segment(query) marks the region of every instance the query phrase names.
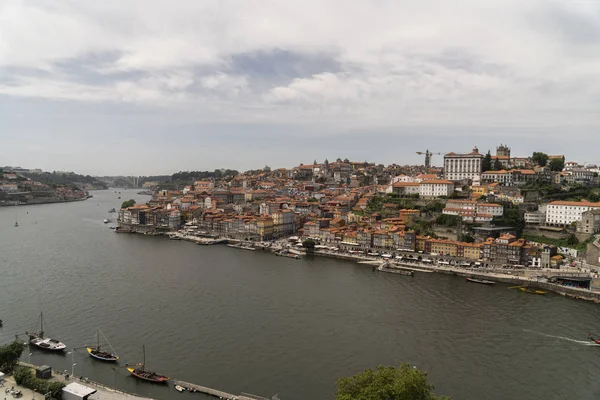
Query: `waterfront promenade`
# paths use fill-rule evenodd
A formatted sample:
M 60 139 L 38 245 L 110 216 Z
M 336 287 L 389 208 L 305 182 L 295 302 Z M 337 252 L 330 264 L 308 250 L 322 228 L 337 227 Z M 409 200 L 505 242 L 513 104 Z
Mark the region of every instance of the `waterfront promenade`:
M 74 382 L 87 387 L 96 391 L 89 399 L 92 400 L 153 400 L 153 399 L 136 395 L 92 381 L 88 379 L 81 379 L 71 376 L 67 379 L 65 375 L 54 370 L 53 369 L 51 380 L 63 382 L 67 385 Z M 44 400 L 44 396 L 29 389 L 17 385 L 12 376 L 9 376 L 6 380 L 5 387 L 14 387 L 19 390 L 25 395 L 21 398 L 25 399 Z M 36 368 L 36 365 L 23 362 L 19 362 L 21 366 L 32 368 Z

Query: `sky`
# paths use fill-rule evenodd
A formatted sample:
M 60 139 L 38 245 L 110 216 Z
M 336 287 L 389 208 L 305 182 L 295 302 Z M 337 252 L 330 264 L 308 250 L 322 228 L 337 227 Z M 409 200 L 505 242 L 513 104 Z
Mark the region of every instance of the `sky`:
M 526 156 L 535 151 L 566 155 L 567 160 L 600 163 L 600 2 L 593 0 L 436 0 L 279 0 L 117 0 L 89 1 L 71 0 L 0 0 L 0 164 L 102 175 L 142 175 L 169 174 L 182 170 L 275 168 L 340 158 L 389 164 L 423 163 L 416 151 L 469 152 L 476 145 L 482 152 L 507 143 L 515 156 Z M 441 166 L 441 156 L 434 156 L 433 163 Z

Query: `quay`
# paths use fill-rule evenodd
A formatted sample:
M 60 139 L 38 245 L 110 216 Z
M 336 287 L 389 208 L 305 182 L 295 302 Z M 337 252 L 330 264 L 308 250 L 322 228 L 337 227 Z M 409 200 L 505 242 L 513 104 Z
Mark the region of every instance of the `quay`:
M 195 384 L 177 380 L 174 380 L 173 383 L 182 387 L 189 391 L 193 391 L 209 395 L 220 399 L 229 400 L 270 400 L 270 399 L 259 396 L 243 393 L 239 395 L 235 395 L 215 389 L 210 388 Z M 274 400 L 277 398 L 272 398 Z

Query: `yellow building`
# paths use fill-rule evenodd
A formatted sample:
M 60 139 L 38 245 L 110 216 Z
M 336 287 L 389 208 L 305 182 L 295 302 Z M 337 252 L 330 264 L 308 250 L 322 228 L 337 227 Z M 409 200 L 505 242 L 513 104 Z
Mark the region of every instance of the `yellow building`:
M 472 194 L 472 196 L 473 198 L 478 197 L 476 198 L 487 195 L 489 192 L 488 186 L 486 185 L 483 185 L 479 186 L 471 186 Z
M 426 243 L 430 238 L 429 236 L 416 236 L 416 251 L 420 251 L 424 252 L 425 251 Z
M 257 218 L 257 227 L 259 235 L 261 240 L 269 240 L 273 238 L 274 231 L 274 227 L 273 218 L 266 216 Z
M 481 258 L 481 255 L 483 244 L 479 243 L 460 243 L 460 247 L 462 247 L 462 257 L 474 260 L 477 260 Z
M 427 244 L 429 248 L 429 253 L 435 253 L 446 256 L 453 256 L 453 257 L 457 256 L 457 242 L 445 240 L 430 239 Z

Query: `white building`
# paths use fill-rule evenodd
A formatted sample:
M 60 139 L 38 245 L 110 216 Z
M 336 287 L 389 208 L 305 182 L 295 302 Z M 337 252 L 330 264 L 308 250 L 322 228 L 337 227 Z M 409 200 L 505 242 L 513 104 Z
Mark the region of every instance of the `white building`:
M 396 182 L 391 185 L 392 191 L 394 193 L 401 195 L 419 194 L 419 183 L 415 182 Z
M 594 203 L 586 201 L 577 202 L 565 201 L 555 201 L 547 204 L 546 224 L 551 225 L 568 225 L 574 222 L 582 221 L 582 214 L 587 211 L 595 209 L 600 209 L 600 203 Z
M 477 203 L 476 201 L 468 200 L 448 200 L 445 207 L 442 212 L 444 214 L 462 216 L 463 221 L 480 222 L 491 222 L 495 216 L 503 216 L 503 208 L 500 204 L 486 203 Z
M 392 178 L 390 183 L 393 184 L 399 182 L 414 182 L 415 180 L 414 178 L 406 175 L 399 175 Z
M 465 154 L 449 153 L 444 156 L 444 179 L 454 181 L 479 179 L 481 177 L 482 167 L 482 163 L 484 156 L 480 154 L 476 146 L 471 153 Z
M 513 175 L 509 171 L 503 170 L 497 171 L 486 171 L 481 174 L 481 180 L 484 182 L 496 182 L 503 185 L 508 186 L 512 186 L 513 182 Z
M 539 225 L 543 224 L 546 220 L 546 213 L 544 212 L 537 211 L 535 212 L 528 212 L 524 214 L 525 223 L 528 224 Z
M 431 197 L 450 196 L 454 191 L 454 183 L 447 180 L 428 180 L 422 181 L 419 185 L 419 195 L 422 197 Z

